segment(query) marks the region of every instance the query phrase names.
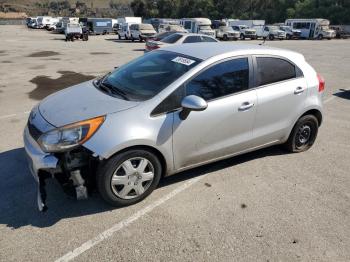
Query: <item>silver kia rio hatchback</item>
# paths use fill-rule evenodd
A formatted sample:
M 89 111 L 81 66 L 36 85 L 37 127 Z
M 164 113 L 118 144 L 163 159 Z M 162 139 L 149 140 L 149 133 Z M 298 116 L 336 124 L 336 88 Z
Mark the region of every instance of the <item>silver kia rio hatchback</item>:
M 161 178 L 201 165 L 277 144 L 283 144 L 290 152 L 301 152 L 309 149 L 315 141 L 319 127 L 322 122 L 322 96 L 325 85 L 323 78 L 307 63 L 302 55 L 291 51 L 256 45 L 208 43 L 198 43 L 168 47 L 148 53 L 97 79 L 68 88 L 49 96 L 33 108 L 24 131 L 24 142 L 31 172 L 38 183 L 38 208 L 46 211 L 45 179 L 55 177 L 66 191 L 75 194 L 78 199 L 86 198 L 91 190 L 97 188 L 104 200 L 114 206 L 123 206 L 133 204 L 145 198 L 156 188 Z

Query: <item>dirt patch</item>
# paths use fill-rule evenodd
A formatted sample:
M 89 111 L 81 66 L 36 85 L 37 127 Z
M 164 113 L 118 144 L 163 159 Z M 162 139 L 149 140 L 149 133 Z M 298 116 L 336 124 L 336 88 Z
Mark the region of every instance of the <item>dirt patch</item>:
M 43 51 L 39 52 L 36 52 L 29 55 L 26 57 L 47 57 L 60 55 L 60 53 L 52 51 Z
M 96 77 L 92 75 L 86 75 L 79 73 L 71 71 L 58 71 L 57 73 L 61 74 L 60 78 L 54 79 L 47 76 L 42 76 L 44 75 L 34 77 L 30 82 L 36 84 L 37 87 L 32 91 L 28 93 L 29 97 L 36 100 L 40 100 L 53 93 L 60 90 L 80 83 L 86 81 L 87 81 L 92 79 Z
M 14 63 L 12 61 L 4 60 L 6 61 L 2 61 L 2 63 Z
M 247 208 L 247 205 L 243 203 L 242 205 L 241 203 L 241 208 L 243 209 Z
M 205 186 L 207 187 L 211 187 L 212 185 L 208 183 L 204 183 Z
M 111 54 L 113 53 L 103 52 L 90 52 L 91 55 L 106 55 Z

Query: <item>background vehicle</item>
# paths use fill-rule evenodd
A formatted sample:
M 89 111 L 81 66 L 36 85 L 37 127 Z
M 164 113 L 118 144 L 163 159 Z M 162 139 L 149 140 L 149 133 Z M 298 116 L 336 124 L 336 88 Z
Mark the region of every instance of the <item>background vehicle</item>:
M 157 186 L 162 176 L 170 175 L 205 164 L 273 145 L 282 144 L 291 152 L 302 152 L 311 148 L 317 138 L 318 128 L 322 122 L 322 98 L 324 90 L 324 81 L 305 60 L 303 56 L 295 52 L 267 47 L 213 43 L 199 43 L 186 45 L 175 45 L 144 55 L 99 79 L 83 83 L 49 96 L 32 109 L 24 133 L 24 143 L 32 173 L 39 185 L 38 203 L 42 210 L 46 205 L 40 200 L 46 177 L 56 177 L 59 182 L 76 190 L 77 195 L 86 192 L 86 183 L 96 180 L 97 188 L 104 200 L 114 206 L 131 205 L 147 197 Z
M 317 39 L 321 40 L 321 39 L 325 38 L 330 40 L 336 36 L 335 31 L 330 29 L 329 27 L 330 23 L 329 20 L 325 19 L 288 19 L 285 21 L 285 25 L 290 26 L 294 29 L 297 29 L 301 31 L 301 36 L 302 38 L 313 39 Z
M 112 23 L 112 19 L 108 18 L 88 18 L 87 24 L 87 28 L 88 28 L 90 34 L 97 35 L 103 35 L 108 34 L 113 32 Z
M 246 38 L 255 39 L 259 37 L 262 37 L 263 31 L 265 24 L 265 20 L 246 20 L 228 19 L 223 20 L 230 26 L 239 26 L 241 29 L 241 33 L 242 39 Z M 254 31 L 256 36 L 255 38 L 254 36 Z M 245 26 L 247 27 L 242 27 Z
M 216 39 L 207 35 L 188 33 L 175 33 L 166 37 L 159 41 L 153 41 L 151 40 L 146 42 L 145 48 L 145 52 L 147 52 L 163 47 L 178 44 L 194 43 L 205 42 L 219 42 Z
M 166 32 L 159 33 L 152 37 L 150 37 L 146 40 L 149 41 L 159 41 L 175 33 L 186 33 L 188 32 L 168 31 L 164 31 Z
M 118 18 L 119 28 L 120 29 L 117 32 L 119 40 L 124 38 L 126 40 L 130 39 L 130 31 L 129 27 L 133 24 L 141 24 L 142 22 L 142 21 L 141 17 L 126 17 L 122 18 Z
M 218 29 L 214 30 L 216 31 L 216 38 L 220 39 L 221 40 L 227 41 L 228 40 L 236 40 L 240 38 L 240 32 L 233 29 L 232 27 L 228 26 L 219 26 Z
M 292 29 L 290 26 L 280 25 L 279 24 L 279 29 L 285 32 L 286 34 L 286 38 L 287 40 L 294 39 L 299 39 L 301 36 L 301 31 L 296 29 Z
M 130 34 L 130 38 L 132 41 L 137 40 L 142 41 L 147 39 L 147 38 L 155 36 L 157 32 L 156 32 L 151 24 L 133 24 L 129 26 Z
M 272 40 L 277 39 L 281 40 L 286 39 L 286 32 L 281 30 L 280 30 L 278 26 L 268 25 L 266 27 L 265 25 L 263 32 L 261 36 L 263 39 L 267 39 Z
M 72 42 L 77 39 L 81 39 L 84 41 L 88 41 L 88 31 L 84 31 L 80 24 L 73 24 L 69 23 L 66 25 L 65 32 L 65 41 L 72 41 Z
M 255 29 L 252 29 L 245 25 L 239 25 L 237 26 L 232 26 L 233 30 L 236 31 L 240 32 L 240 39 L 243 40 L 247 38 L 251 39 L 252 40 L 257 39 L 257 34 Z
M 184 29 L 181 25 L 177 24 L 160 24 L 158 28 L 158 33 L 160 33 L 170 31 L 182 32 L 186 32 L 188 31 Z
M 207 35 L 213 37 L 215 37 L 215 32 L 211 27 L 211 20 L 210 20 L 206 18 L 184 18 L 180 20 L 180 23 L 183 27 L 186 30 L 190 33 L 195 33 Z
M 350 27 L 348 25 L 349 29 L 349 30 L 345 30 L 347 29 L 347 26 L 339 25 L 334 25 L 330 26 L 330 29 L 334 30 L 336 34 L 336 37 L 334 38 L 341 39 L 346 39 L 350 37 Z

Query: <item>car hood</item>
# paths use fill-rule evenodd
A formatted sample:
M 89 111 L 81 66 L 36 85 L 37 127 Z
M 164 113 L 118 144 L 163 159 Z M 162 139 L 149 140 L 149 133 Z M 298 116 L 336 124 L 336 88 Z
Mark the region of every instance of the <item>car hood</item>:
M 99 90 L 94 86 L 93 81 L 88 81 L 65 89 L 49 96 L 42 101 L 39 105 L 39 110 L 42 116 L 52 125 L 56 127 L 59 127 L 76 122 L 96 117 L 129 109 L 138 105 L 140 102 L 129 101 L 123 100 L 106 94 Z

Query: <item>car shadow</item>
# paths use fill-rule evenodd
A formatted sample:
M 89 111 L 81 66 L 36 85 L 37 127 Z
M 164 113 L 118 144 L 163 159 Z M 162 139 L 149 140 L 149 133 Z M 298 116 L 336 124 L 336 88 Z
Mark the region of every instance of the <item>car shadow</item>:
M 63 192 L 57 182 L 53 179 L 47 180 L 47 189 L 48 195 L 47 199 L 48 211 L 44 213 L 39 212 L 36 205 L 36 185 L 28 169 L 25 154 L 24 147 L 15 149 L 0 153 L 0 180 L 1 178 L 0 189 L 1 194 L 0 203 L 0 224 L 15 229 L 30 225 L 35 227 L 44 228 L 49 227 L 55 224 L 60 220 L 71 217 L 78 217 L 110 211 L 115 209 L 104 202 L 98 193 L 93 193 L 89 200 L 78 201 Z M 275 155 L 286 154 L 278 146 L 269 148 L 213 163 L 168 177 L 162 179 L 159 187 L 165 187 L 196 177 L 205 175 L 205 174 L 236 165 L 255 159 Z
M 350 90 L 343 89 L 339 89 L 339 92 L 333 94 L 333 95 L 338 97 L 341 98 L 350 100 Z

